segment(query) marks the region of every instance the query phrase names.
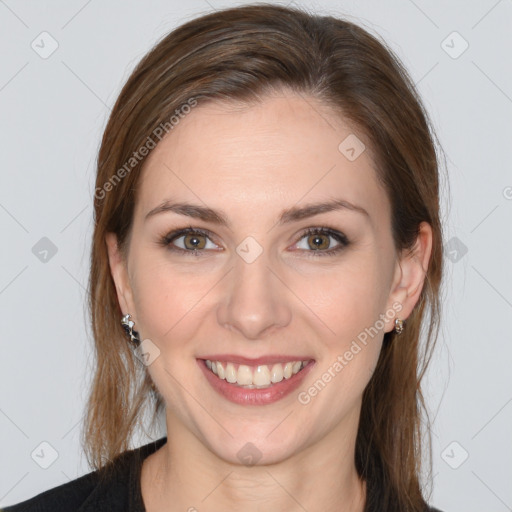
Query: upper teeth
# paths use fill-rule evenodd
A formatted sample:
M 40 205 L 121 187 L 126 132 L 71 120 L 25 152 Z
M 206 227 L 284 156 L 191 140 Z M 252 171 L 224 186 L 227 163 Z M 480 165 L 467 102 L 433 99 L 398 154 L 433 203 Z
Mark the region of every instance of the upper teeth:
M 283 380 L 283 378 L 287 379 L 298 372 L 307 365 L 308 361 L 296 361 L 288 362 L 284 364 L 278 363 L 271 365 L 259 365 L 255 367 L 251 367 L 246 365 L 206 360 L 206 366 L 221 379 L 225 379 L 227 382 L 250 388 L 268 387 L 273 383 L 277 383 Z

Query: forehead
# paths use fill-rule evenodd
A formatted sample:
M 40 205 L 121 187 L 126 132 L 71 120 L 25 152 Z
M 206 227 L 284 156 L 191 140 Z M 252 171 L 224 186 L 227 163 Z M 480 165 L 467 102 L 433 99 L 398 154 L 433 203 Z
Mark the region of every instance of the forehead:
M 268 96 L 260 102 L 252 104 L 208 101 L 193 108 L 156 147 L 146 160 L 140 181 L 136 210 L 143 214 L 169 198 L 205 204 L 212 208 L 221 209 L 241 221 L 255 221 L 253 214 L 275 216 L 283 209 L 298 203 L 306 203 L 335 198 L 341 198 L 366 208 L 373 220 L 390 214 L 386 195 L 377 178 L 368 142 L 337 114 L 313 98 L 291 93 Z M 366 149 L 354 159 L 363 147 L 365 143 Z

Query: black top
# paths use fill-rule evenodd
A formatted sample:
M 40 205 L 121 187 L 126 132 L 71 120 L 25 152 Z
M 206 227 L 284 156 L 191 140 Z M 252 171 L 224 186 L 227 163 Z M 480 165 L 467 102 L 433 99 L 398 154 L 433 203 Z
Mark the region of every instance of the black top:
M 128 450 L 115 459 L 114 470 L 108 479 L 100 480 L 98 471 L 91 472 L 71 481 L 41 493 L 28 500 L 0 510 L 0 512 L 139 512 L 145 512 L 141 489 L 141 471 L 143 460 L 157 450 L 166 443 L 168 437 L 164 437 L 136 449 Z M 431 507 L 430 512 L 442 512 Z
M 126 451 L 115 459 L 114 472 L 105 480 L 100 480 L 98 470 L 91 472 L 71 481 L 44 492 L 26 501 L 0 510 L 0 512 L 120 512 L 145 512 L 141 489 L 141 471 L 143 460 L 166 443 L 168 438 L 164 437 L 135 449 Z

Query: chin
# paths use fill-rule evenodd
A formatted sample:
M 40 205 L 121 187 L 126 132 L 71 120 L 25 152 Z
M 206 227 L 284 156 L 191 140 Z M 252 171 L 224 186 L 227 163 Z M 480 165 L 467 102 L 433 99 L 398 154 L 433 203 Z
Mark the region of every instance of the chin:
M 298 451 L 298 447 L 278 445 L 277 447 L 274 443 L 264 442 L 241 441 L 240 443 L 236 443 L 239 447 L 237 451 L 233 451 L 233 445 L 223 447 L 215 452 L 218 457 L 233 465 L 250 467 L 257 466 L 262 466 L 276 464 L 286 460 L 294 455 Z
M 243 435 L 235 433 L 233 437 L 223 435 L 223 440 L 205 440 L 211 450 L 216 456 L 230 464 L 246 466 L 259 466 L 279 463 L 291 457 L 303 449 L 307 438 L 302 441 L 290 431 L 290 426 L 278 433 L 279 427 L 273 432 L 277 424 L 273 422 L 272 427 L 262 429 L 261 425 L 253 430 L 245 428 Z M 302 428 L 300 433 L 304 434 Z

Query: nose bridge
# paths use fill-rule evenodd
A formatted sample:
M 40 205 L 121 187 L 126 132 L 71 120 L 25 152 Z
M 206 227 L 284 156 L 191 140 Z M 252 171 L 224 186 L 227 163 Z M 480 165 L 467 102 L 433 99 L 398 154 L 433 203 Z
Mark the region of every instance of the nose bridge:
M 289 323 L 291 314 L 283 283 L 274 274 L 278 270 L 272 268 L 270 253 L 249 236 L 237 247 L 232 270 L 229 274 L 229 284 L 226 288 L 226 295 L 219 306 L 217 315 L 219 323 L 229 329 L 237 330 L 245 337 L 249 339 L 261 338 L 266 331 L 272 328 L 283 327 Z

